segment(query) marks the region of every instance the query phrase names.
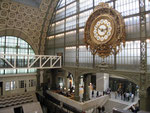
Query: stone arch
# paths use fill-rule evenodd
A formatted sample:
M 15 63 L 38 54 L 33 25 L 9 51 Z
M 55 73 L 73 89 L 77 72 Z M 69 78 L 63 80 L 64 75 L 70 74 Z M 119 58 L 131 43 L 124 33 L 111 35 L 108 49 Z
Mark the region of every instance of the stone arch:
M 35 45 L 34 43 L 30 38 L 28 34 L 18 29 L 4 29 L 0 30 L 0 36 L 14 36 L 22 39 L 28 43 L 32 48 L 37 56 L 38 52 L 38 49 Z
M 127 75 L 128 74 L 120 74 L 122 73 L 119 74 L 114 72 L 108 73 L 110 72 L 96 72 L 90 71 L 92 72 L 86 72 L 88 73 L 85 72 L 81 74 L 83 74 L 96 73 L 103 73 L 114 74 L 115 76 L 122 77 L 134 83 L 139 86 L 140 86 L 140 83 Z
M 116 76 L 122 77 L 134 83 L 139 86 L 140 84 L 136 81 L 128 76 L 127 75 L 119 74 L 114 73 L 115 77 Z

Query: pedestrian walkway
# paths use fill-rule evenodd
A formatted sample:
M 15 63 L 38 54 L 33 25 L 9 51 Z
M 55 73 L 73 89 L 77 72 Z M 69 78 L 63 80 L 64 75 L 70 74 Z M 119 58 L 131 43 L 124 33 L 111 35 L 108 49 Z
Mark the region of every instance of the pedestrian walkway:
M 137 102 L 138 102 L 139 98 L 138 94 L 137 97 L 136 95 L 133 102 L 132 101 L 132 100 L 131 98 L 128 102 L 127 100 L 123 101 L 125 100 L 120 98 L 122 97 L 117 95 L 117 98 L 115 98 L 115 92 L 111 92 L 110 97 L 110 99 L 120 102 L 130 105 L 131 103 Z M 98 91 L 94 90 L 94 94 L 92 96 L 92 91 L 89 92 L 89 94 L 90 100 L 98 98 L 97 97 L 97 92 Z M 80 102 L 82 102 L 83 94 L 84 93 L 80 93 Z M 98 96 L 102 96 L 103 94 L 104 93 L 99 91 Z
M 117 96 L 117 98 L 115 98 L 115 92 L 111 92 L 110 97 L 110 99 L 116 100 L 117 101 L 127 103 L 125 104 L 130 104 L 134 102 L 137 102 L 139 100 L 139 96 L 138 95 L 136 96 L 135 97 L 133 102 L 132 101 L 132 99 L 128 100 L 130 101 L 125 100 L 124 102 L 124 99 L 121 99 L 121 96 Z M 97 98 L 97 91 L 94 90 L 94 95 L 92 97 L 92 91 L 90 91 L 90 99 L 94 99 Z M 104 94 L 103 93 L 103 92 L 99 92 L 99 96 Z
M 115 92 L 111 92 L 111 99 L 116 100 L 118 100 L 120 102 L 124 102 L 127 104 L 131 104 L 131 103 L 136 102 L 139 100 L 139 96 L 138 95 L 136 96 L 135 97 L 133 102 L 132 101 L 132 100 L 131 98 L 128 102 L 127 100 L 125 101 L 123 100 L 125 99 L 121 99 L 121 96 L 117 96 L 117 98 L 115 98 Z

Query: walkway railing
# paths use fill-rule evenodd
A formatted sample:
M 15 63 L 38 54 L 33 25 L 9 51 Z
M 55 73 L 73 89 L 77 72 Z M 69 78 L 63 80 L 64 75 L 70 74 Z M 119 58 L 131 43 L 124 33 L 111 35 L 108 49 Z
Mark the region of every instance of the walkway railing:
M 0 54 L 0 69 L 17 69 L 24 68 L 28 69 L 32 68 L 41 69 L 46 69 L 57 68 L 61 68 L 61 56 L 57 56 L 43 55 L 26 55 L 10 54 Z
M 84 102 L 80 102 L 76 101 L 64 96 L 51 91 L 47 91 L 47 94 L 51 96 L 59 101 L 63 104 L 68 105 L 80 111 L 87 111 L 99 106 L 103 106 L 109 99 L 109 96 L 107 95 L 102 96 L 98 98 L 94 99 Z

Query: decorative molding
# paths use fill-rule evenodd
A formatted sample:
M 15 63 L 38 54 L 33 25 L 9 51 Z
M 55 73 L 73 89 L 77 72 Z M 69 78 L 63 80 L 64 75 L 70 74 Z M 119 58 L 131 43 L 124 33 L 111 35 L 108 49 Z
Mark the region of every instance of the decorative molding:
M 19 36 L 18 37 L 22 38 L 30 44 L 34 50 L 34 51 L 39 51 L 39 46 L 40 40 L 41 39 L 42 39 L 42 43 L 41 44 L 42 48 L 40 51 L 42 51 L 43 52 L 45 48 L 44 48 L 46 36 L 46 34 L 51 17 L 58 0 L 52 1 L 54 0 L 42 0 L 39 8 L 32 7 L 27 5 L 16 2 L 9 0 L 1 0 L 0 3 L 0 31 L 5 31 L 5 34 L 2 35 L 7 35 L 7 30 L 12 29 L 17 31 L 19 30 L 24 33 L 25 33 L 27 37 L 26 38 Z M 49 6 L 50 7 L 49 12 L 48 10 L 47 12 Z M 46 13 L 48 12 L 48 16 L 46 17 L 47 14 Z M 53 3 L 50 5 L 51 1 Z M 31 41 L 30 43 L 28 42 Z M 38 54 L 37 52 L 35 53 Z M 42 29 L 43 27 L 43 31 Z M 32 42 L 32 46 L 31 44 Z

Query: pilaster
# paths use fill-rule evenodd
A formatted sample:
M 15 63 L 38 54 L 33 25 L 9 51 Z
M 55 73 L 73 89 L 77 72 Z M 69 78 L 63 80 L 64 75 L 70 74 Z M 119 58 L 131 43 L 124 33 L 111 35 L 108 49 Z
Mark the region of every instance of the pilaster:
M 83 78 L 84 82 L 84 92 L 83 97 L 84 101 L 86 101 L 90 99 L 89 91 L 89 87 L 88 86 L 90 85 L 91 79 L 91 75 L 84 75 L 84 80 Z
M 67 71 L 63 72 L 65 73 L 65 79 L 64 77 L 65 81 L 65 85 L 66 91 L 68 91 L 69 81 L 67 77 L 68 77 L 68 72 Z
M 75 79 L 75 95 L 74 99 L 77 101 L 81 100 L 80 99 L 79 94 L 79 89 L 80 77 L 78 73 L 75 73 L 74 77 Z
M 56 89 L 56 74 L 55 70 L 52 70 L 52 76 L 51 74 L 52 78 L 51 76 L 52 80 L 52 84 L 51 89 Z
M 140 110 L 145 110 L 146 112 L 147 108 L 147 106 L 146 108 L 147 104 L 147 94 L 145 93 L 148 93 L 144 90 L 140 90 L 139 94 L 140 102 Z

